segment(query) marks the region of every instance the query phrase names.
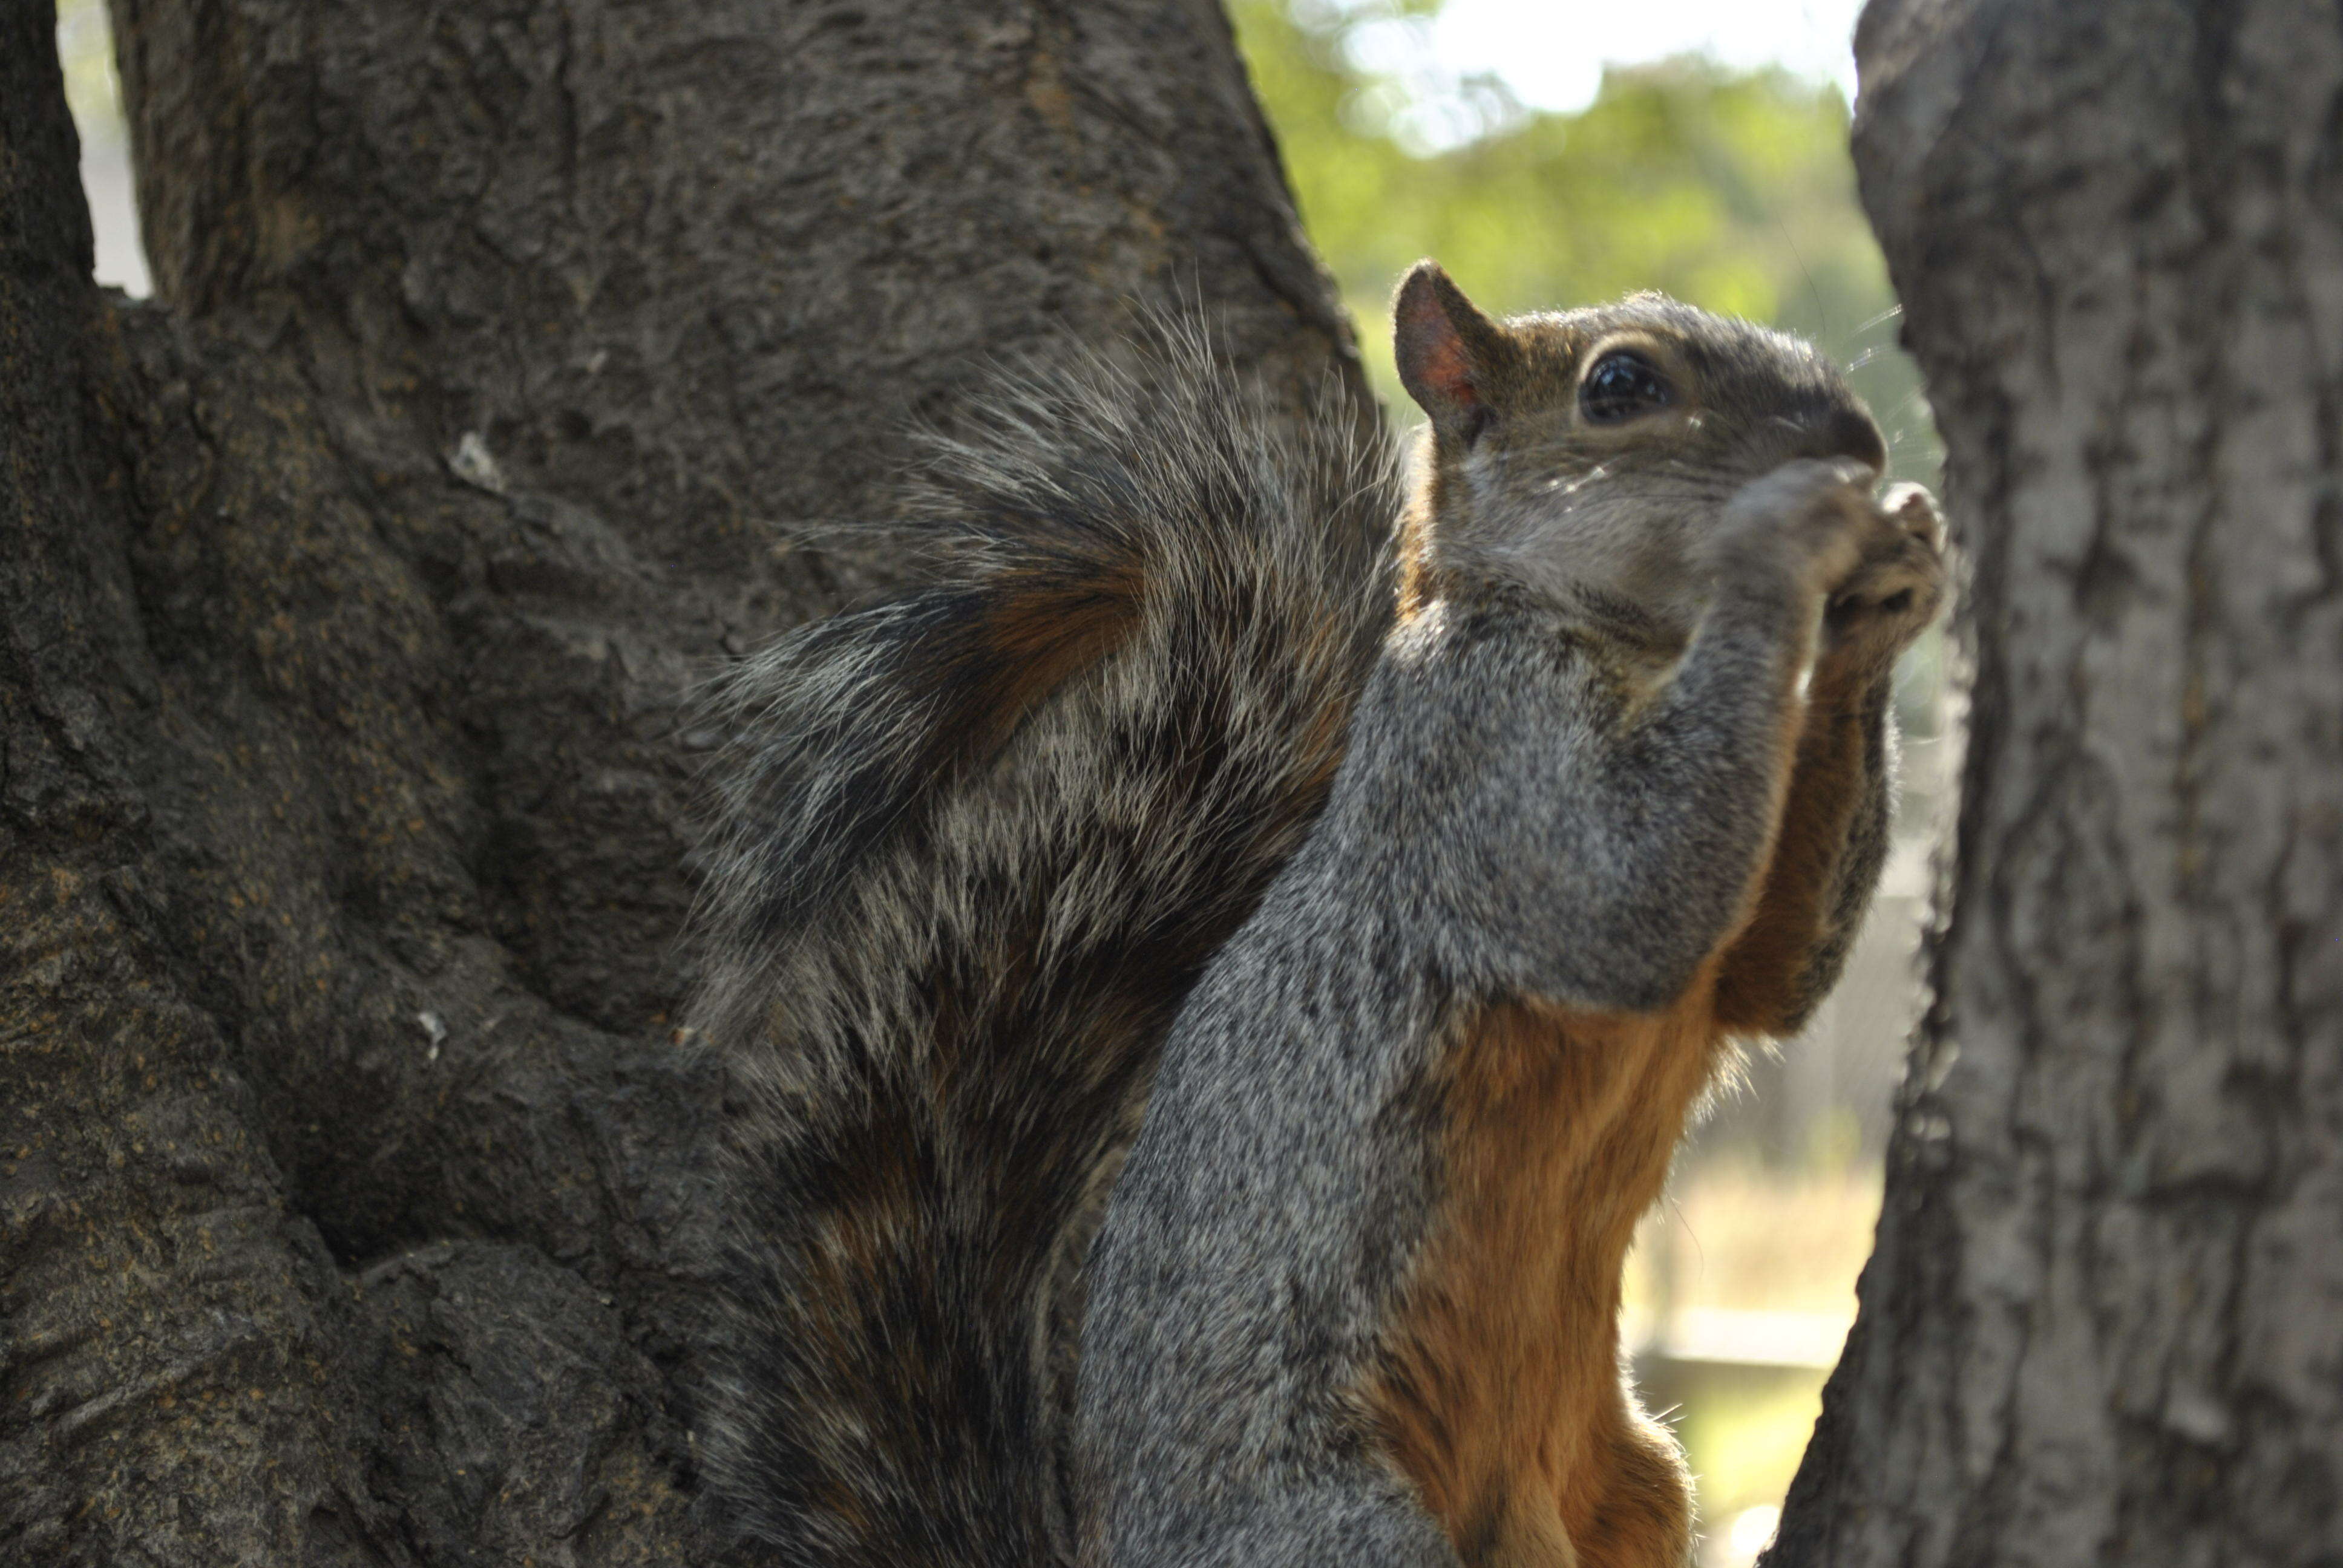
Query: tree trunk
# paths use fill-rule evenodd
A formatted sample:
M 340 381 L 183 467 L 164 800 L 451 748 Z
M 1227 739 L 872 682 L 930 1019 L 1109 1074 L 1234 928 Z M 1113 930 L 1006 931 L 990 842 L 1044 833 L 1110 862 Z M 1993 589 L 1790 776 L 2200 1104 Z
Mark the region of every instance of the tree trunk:
M 1855 1330 L 1769 1563 L 1794 1565 L 2328 1563 L 2343 1561 L 2343 29 L 2334 7 L 2286 0 L 1875 0 L 1862 24 L 1855 157 L 1946 443 L 1948 508 L 1970 568 L 1960 628 L 1975 668 L 1957 857 L 1929 964 L 1935 996 L 1900 1105 L 1885 1207 Z
M 705 1155 L 715 1075 L 669 1022 L 684 990 L 696 732 L 682 717 L 690 683 L 751 643 L 890 574 L 853 520 L 885 518 L 910 419 L 946 415 L 989 356 L 1118 331 L 1131 304 L 1202 303 L 1235 356 L 1292 394 L 1356 361 L 1297 226 L 1224 22 L 1212 0 L 870 0 L 643 6 L 602 0 L 115 0 L 156 304 L 97 293 L 45 0 L 0 0 L 0 1561 L 35 1564 L 679 1563 L 709 1555 L 691 1526 L 690 1382 L 710 1257 Z

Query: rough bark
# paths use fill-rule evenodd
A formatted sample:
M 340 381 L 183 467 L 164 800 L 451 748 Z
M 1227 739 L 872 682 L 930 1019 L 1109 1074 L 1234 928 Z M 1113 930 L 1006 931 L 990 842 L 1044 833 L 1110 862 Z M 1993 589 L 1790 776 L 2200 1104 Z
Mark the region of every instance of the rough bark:
M 1788 1566 L 2343 1563 L 2343 26 L 2334 7 L 2288 0 L 1875 0 L 1862 25 L 1855 158 L 1946 444 L 1948 508 L 1970 569 L 1961 629 L 1974 668 L 1957 855 L 1929 966 L 1935 997 L 1903 1095 L 1883 1219 L 1855 1327 L 1769 1563 Z
M 691 1526 L 690 1385 L 709 1259 L 704 1139 L 720 1089 L 668 1020 L 687 987 L 693 772 L 713 738 L 682 720 L 688 688 L 724 658 L 895 569 L 853 525 L 886 516 L 910 418 L 946 415 L 988 357 L 1120 329 L 1132 303 L 1202 302 L 1240 357 L 1290 390 L 1356 364 L 1294 220 L 1222 19 L 1208 0 L 894 0 L 647 5 L 608 0 L 118 0 L 115 9 L 159 302 L 137 307 L 96 292 L 45 0 L 0 0 L 0 1561 L 42 1564 L 681 1563 L 709 1553 Z

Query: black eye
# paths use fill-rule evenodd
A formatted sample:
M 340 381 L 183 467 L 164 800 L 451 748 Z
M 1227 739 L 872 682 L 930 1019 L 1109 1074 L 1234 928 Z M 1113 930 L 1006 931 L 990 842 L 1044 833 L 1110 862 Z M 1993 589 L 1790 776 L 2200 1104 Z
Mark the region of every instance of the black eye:
M 1592 424 L 1614 424 L 1666 407 L 1674 399 L 1669 387 L 1651 363 L 1633 352 L 1617 351 L 1604 355 L 1586 375 L 1579 391 L 1583 417 Z

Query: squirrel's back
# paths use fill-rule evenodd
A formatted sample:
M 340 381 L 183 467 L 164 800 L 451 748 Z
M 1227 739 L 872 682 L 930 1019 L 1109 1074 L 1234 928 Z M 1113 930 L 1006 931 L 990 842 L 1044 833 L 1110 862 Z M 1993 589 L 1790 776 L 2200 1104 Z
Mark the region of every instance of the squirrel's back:
M 697 1020 L 725 1053 L 737 1088 L 727 1136 L 728 1307 L 709 1420 L 709 1474 L 740 1527 L 797 1563 L 1034 1565 L 1069 1554 L 1071 1504 L 1061 1462 L 1082 1303 L 1082 1263 L 1116 1168 L 1137 1129 L 1162 1036 L 1204 964 L 1251 910 L 1324 800 L 1351 710 L 1391 613 L 1383 543 L 1399 502 L 1392 464 L 1373 423 L 1338 396 L 1313 418 L 1286 419 L 1217 364 L 1198 330 L 1165 328 L 1134 365 L 1094 359 L 1004 379 L 973 432 L 939 444 L 922 508 L 943 567 L 921 590 L 805 628 L 744 664 L 725 692 L 736 727 L 707 930 L 715 959 Z

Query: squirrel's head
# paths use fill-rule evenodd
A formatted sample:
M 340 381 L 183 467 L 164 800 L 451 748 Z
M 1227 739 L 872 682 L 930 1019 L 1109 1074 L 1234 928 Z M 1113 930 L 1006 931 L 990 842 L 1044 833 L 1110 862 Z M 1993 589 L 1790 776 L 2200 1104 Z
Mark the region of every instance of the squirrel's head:
M 1478 310 L 1434 262 L 1411 270 L 1395 300 L 1395 350 L 1402 382 L 1429 417 L 1404 530 L 1406 597 L 1418 603 L 1469 583 L 1508 584 L 1554 598 L 1591 596 L 1648 620 L 1667 636 L 1689 632 L 1706 587 L 1694 568 L 1701 541 L 1738 488 L 1795 457 L 1849 458 L 1884 471 L 1886 448 L 1876 423 L 1828 360 L 1803 340 L 1647 294 L 1603 307 L 1493 320 Z

